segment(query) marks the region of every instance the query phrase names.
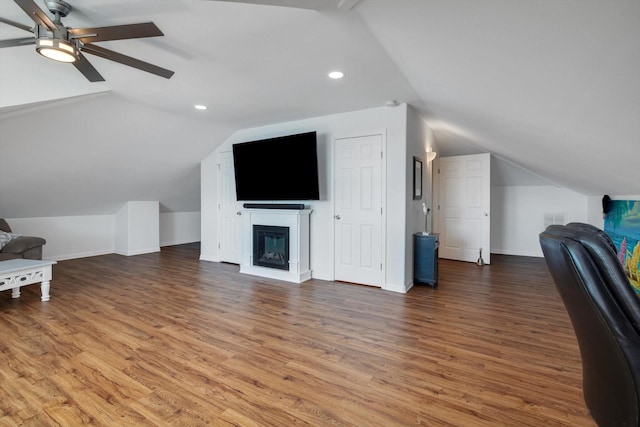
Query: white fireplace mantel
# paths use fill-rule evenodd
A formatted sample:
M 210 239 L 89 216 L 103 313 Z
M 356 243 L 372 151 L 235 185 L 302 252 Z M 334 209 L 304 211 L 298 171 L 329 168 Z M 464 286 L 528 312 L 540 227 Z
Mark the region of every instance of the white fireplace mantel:
M 309 221 L 312 210 L 308 209 L 297 210 L 291 209 L 242 209 L 243 221 L 243 243 L 242 260 L 239 272 L 253 275 L 277 279 L 297 283 L 301 283 L 311 278 L 309 244 L 310 240 L 309 236 L 310 232 Z M 285 270 L 253 265 L 253 225 L 289 227 L 289 270 Z

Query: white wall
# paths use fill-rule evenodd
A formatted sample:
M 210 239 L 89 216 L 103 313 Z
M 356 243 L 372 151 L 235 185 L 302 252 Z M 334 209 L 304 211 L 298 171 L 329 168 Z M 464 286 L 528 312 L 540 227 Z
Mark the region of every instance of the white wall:
M 602 202 L 602 197 L 598 196 L 588 196 L 587 199 L 587 217 L 586 222 L 591 224 L 601 229 L 605 228 L 604 227 L 604 220 Z
M 115 253 L 116 226 L 116 215 L 85 215 L 83 216 L 39 217 L 31 218 L 5 218 L 15 233 L 43 237 L 47 242 L 43 248 L 43 258 L 53 260 L 63 260 Z M 200 212 L 179 212 L 177 213 L 160 213 L 160 237 L 162 246 L 195 242 L 200 241 Z
M 160 251 L 159 238 L 159 201 L 129 201 L 122 207 L 116 215 L 116 228 L 115 249 L 116 253 L 129 256 Z
M 405 259 L 405 287 L 407 291 L 413 284 L 413 234 L 425 231 L 425 217 L 422 206 L 424 202 L 430 207 L 432 197 L 431 190 L 432 177 L 431 172 L 431 166 L 426 159 L 426 149 L 433 146 L 434 135 L 432 131 L 414 108 L 409 107 L 407 117 L 407 142 L 406 146 L 407 154 L 407 161 L 405 165 L 406 195 L 406 208 L 407 216 L 405 240 L 405 251 L 407 255 Z M 423 160 L 423 196 L 418 200 L 413 200 L 413 156 Z
M 291 122 L 238 131 L 201 162 L 201 202 L 202 240 L 201 260 L 217 260 L 217 244 L 218 240 L 216 223 L 217 197 L 217 152 L 230 151 L 233 143 L 311 131 L 318 132 L 318 152 L 321 200 L 306 203 L 313 211 L 310 218 L 311 248 L 311 266 L 314 278 L 329 280 L 334 279 L 333 258 L 334 213 L 332 168 L 333 144 L 334 139 L 382 132 L 386 137 L 386 221 L 385 232 L 387 245 L 384 256 L 385 274 L 383 288 L 399 292 L 406 292 L 406 277 L 413 274 L 407 270 L 406 235 L 406 208 L 407 201 L 406 184 L 407 154 L 406 150 L 407 114 L 407 105 L 403 104 L 395 108 L 382 107 Z
M 200 240 L 201 231 L 200 222 L 200 212 L 168 212 L 166 213 L 160 213 L 159 221 L 160 231 L 160 246 L 168 246 L 196 242 Z
M 42 237 L 47 241 L 43 248 L 43 259 L 61 260 L 93 256 L 114 253 L 115 215 L 92 215 L 87 216 L 44 217 L 38 218 L 12 218 L 6 219 L 13 231 L 19 234 Z
M 491 186 L 491 253 L 543 257 L 538 238 L 539 234 L 544 228 L 544 213 L 565 213 L 565 223 L 572 222 L 588 222 L 587 208 L 588 198 L 583 195 L 564 188 L 546 186 Z

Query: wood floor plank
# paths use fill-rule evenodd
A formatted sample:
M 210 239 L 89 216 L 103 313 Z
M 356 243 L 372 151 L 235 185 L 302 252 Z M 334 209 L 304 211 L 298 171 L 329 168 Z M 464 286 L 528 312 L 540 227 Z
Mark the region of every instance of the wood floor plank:
M 129 257 L 114 254 L 59 262 L 54 266 L 50 302 L 41 302 L 38 286 L 24 286 L 20 299 L 12 299 L 8 290 L 0 295 L 0 425 L 74 426 L 79 425 L 118 426 L 142 425 L 155 426 L 409 426 L 594 426 L 582 398 L 580 354 L 570 321 L 542 259 L 493 255 L 491 265 L 483 266 L 440 259 L 439 287 L 417 286 L 404 295 L 369 287 L 314 279 L 297 284 L 239 274 L 237 265 L 199 261 L 198 243 L 161 248 L 162 252 Z

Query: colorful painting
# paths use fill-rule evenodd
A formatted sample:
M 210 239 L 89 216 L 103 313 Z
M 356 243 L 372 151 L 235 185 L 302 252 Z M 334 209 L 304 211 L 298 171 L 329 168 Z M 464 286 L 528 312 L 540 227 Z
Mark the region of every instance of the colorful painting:
M 640 294 L 640 201 L 636 200 L 614 200 L 610 202 L 609 209 L 605 216 L 604 227 L 605 232 L 612 238 L 616 246 L 618 253 L 618 258 L 622 265 L 637 293 Z

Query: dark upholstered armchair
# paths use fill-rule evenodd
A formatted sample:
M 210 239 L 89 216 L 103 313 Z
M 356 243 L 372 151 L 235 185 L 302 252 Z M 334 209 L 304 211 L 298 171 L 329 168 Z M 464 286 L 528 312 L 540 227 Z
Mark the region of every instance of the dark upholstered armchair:
M 45 239 L 39 237 L 25 236 L 19 236 L 12 240 L 0 249 L 0 261 L 8 260 L 18 258 L 33 259 L 42 260 L 42 248 L 46 241 Z M 12 231 L 8 224 L 4 219 L 0 219 L 0 231 L 4 231 L 6 233 L 12 233 Z
M 574 223 L 566 226 L 549 226 L 539 237 L 545 259 L 572 323 L 580 349 L 583 371 L 583 390 L 585 402 L 593 418 L 599 426 L 640 426 L 640 301 L 628 280 L 616 256 L 615 247 L 607 235 L 597 228 L 584 224 Z

